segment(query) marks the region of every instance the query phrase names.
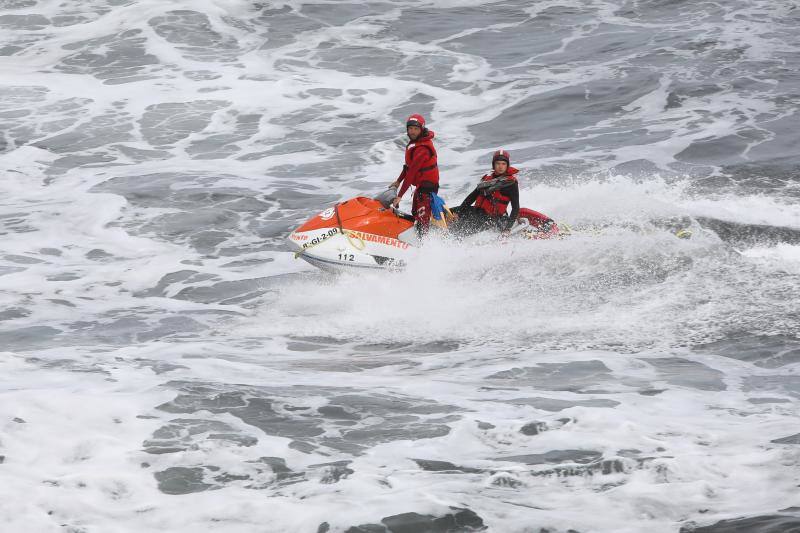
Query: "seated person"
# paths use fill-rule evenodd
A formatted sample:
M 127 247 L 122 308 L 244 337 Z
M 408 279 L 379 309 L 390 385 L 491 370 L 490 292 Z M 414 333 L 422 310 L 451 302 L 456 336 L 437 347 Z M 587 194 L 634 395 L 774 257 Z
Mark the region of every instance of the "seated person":
M 492 173 L 483 176 L 476 188 L 465 199 L 462 204 L 453 210 L 458 216 L 457 224 L 452 228 L 455 232 L 468 235 L 487 229 L 493 229 L 508 233 L 518 217 L 519 211 L 519 190 L 516 175 L 518 170 L 510 165 L 509 153 L 502 149 L 494 152 L 492 160 Z M 509 202 L 512 207 L 510 216 L 505 216 Z

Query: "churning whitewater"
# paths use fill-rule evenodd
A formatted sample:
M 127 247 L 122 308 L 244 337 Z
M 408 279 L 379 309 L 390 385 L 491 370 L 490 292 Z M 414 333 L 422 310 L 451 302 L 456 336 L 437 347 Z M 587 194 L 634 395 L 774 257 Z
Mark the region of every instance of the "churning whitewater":
M 316 532 L 685 533 L 780 532 L 800 529 L 800 122 L 800 6 L 793 0 L 733 0 L 718 3 L 675 0 L 377 0 L 373 2 L 202 0 L 0 0 L 0 532 Z M 493 151 L 503 147 L 519 170 L 520 205 L 546 213 L 572 234 L 545 240 L 487 238 L 468 246 L 437 234 L 412 250 L 404 270 L 328 275 L 297 258 L 285 240 L 301 223 L 348 198 L 377 195 L 396 179 L 402 167 L 406 116 L 421 113 L 435 132 L 443 199 L 457 206 L 489 169 Z

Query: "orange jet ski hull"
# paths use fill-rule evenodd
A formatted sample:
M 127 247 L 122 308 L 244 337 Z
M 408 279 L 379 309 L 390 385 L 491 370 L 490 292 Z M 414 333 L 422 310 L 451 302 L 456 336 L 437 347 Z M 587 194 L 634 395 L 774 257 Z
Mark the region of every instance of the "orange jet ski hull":
M 402 268 L 420 243 L 415 230 L 412 217 L 386 207 L 377 200 L 365 197 L 356 197 L 327 208 L 300 226 L 289 235 L 288 240 L 295 250 L 297 256 L 324 270 L 334 271 L 357 268 L 380 269 L 393 269 Z M 548 239 L 558 235 L 558 226 L 548 217 L 538 212 L 522 208 L 517 225 L 512 232 L 530 239 Z
M 398 268 L 404 264 L 411 248 L 419 244 L 410 218 L 383 207 L 379 201 L 364 197 L 356 197 L 328 208 L 313 217 L 290 234 L 289 240 L 297 249 L 297 255 L 317 267 L 328 270 L 343 267 L 378 268 Z

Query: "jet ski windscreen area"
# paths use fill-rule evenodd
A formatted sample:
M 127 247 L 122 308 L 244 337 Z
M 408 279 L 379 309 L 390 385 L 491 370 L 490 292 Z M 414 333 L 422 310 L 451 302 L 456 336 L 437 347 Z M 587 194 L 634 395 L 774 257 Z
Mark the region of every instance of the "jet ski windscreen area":
M 800 10 L 789 2 L 745 0 L 712 3 L 555 1 L 303 2 L 4 0 L 0 10 L 0 532 L 338 533 L 381 532 L 777 533 L 800 530 L 800 305 L 800 131 L 797 114 Z M 426 214 L 412 203 L 418 186 L 437 191 L 437 214 L 426 233 L 416 221 Z M 406 163 L 413 175 L 405 192 L 400 177 Z M 481 200 L 461 205 L 482 182 Z
M 397 187 L 389 187 L 374 196 L 374 199 L 380 203 L 383 208 L 389 208 L 392 202 L 397 194 Z

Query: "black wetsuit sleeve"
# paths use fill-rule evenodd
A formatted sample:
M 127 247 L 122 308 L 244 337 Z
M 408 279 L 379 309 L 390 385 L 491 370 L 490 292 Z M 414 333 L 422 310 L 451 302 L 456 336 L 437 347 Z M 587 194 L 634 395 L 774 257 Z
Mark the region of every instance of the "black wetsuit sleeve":
M 502 190 L 503 193 L 510 198 L 510 203 L 512 208 L 509 217 L 506 229 L 506 231 L 510 230 L 517 219 L 520 210 L 519 199 L 519 189 L 518 184 L 515 180 L 513 183 Z
M 476 201 L 480 193 L 478 189 L 476 188 L 463 200 L 460 206 L 462 208 L 470 206 Z

